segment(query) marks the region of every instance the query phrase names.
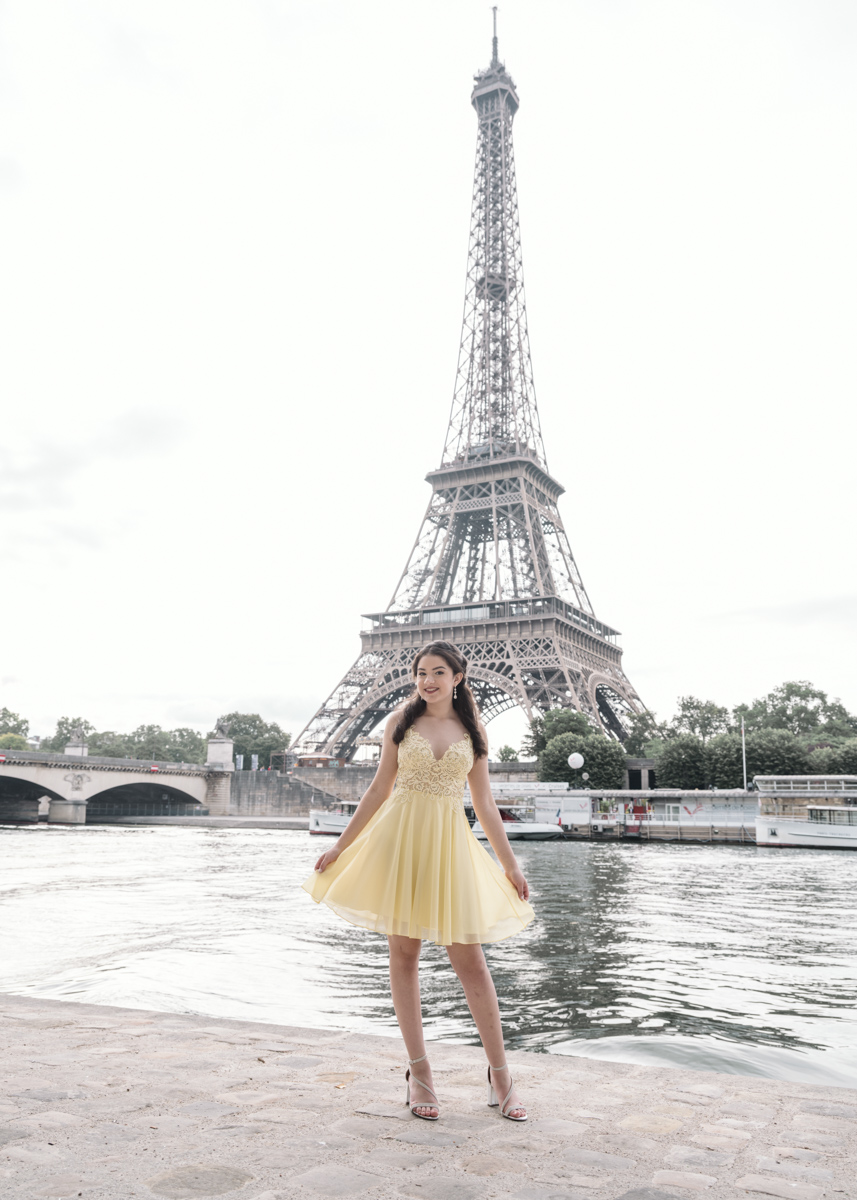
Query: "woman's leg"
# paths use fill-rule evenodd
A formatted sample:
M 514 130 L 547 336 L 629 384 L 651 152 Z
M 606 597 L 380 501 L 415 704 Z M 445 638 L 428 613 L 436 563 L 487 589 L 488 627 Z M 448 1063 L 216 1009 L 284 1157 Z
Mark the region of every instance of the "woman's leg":
M 409 1059 L 416 1060 L 426 1053 L 422 1021 L 418 966 L 421 947 L 421 940 L 395 935 L 388 935 L 390 955 L 390 974 L 391 990 L 394 1007 Z M 418 1112 L 424 1116 L 438 1116 L 438 1110 L 430 1096 L 417 1080 L 422 1080 L 433 1089 L 433 1081 L 430 1067 L 427 1060 L 419 1063 L 410 1076 L 411 1103 L 417 1102 Z M 419 1105 L 421 1096 L 431 1103 Z
M 494 984 L 480 944 L 456 944 L 445 947 L 451 963 L 463 986 L 468 1005 L 477 1027 L 489 1064 L 492 1068 L 502 1066 L 505 1062 L 505 1050 L 498 1003 Z M 492 1070 L 491 1075 L 498 1098 L 501 1103 L 509 1090 L 511 1076 L 509 1070 Z M 513 1091 L 506 1107 L 507 1112 L 515 1116 L 524 1116 L 526 1111 L 518 1102 L 517 1092 Z

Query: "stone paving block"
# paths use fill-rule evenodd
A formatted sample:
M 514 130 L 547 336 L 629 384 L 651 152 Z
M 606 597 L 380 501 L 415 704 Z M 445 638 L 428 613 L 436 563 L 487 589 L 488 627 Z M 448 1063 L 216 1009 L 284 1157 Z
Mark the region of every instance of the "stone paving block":
M 673 1167 L 689 1167 L 693 1166 L 713 1168 L 732 1165 L 734 1161 L 734 1154 L 696 1149 L 689 1146 L 677 1145 L 672 1147 L 665 1157 L 665 1161 Z
M 685 1086 L 678 1085 L 675 1090 L 683 1094 L 688 1093 L 712 1099 L 718 1099 L 723 1097 L 725 1093 L 722 1088 L 717 1086 L 704 1084 L 697 1084 Z
M 371 1187 L 378 1185 L 384 1181 L 377 1175 L 347 1167 L 330 1164 L 316 1167 L 289 1180 L 290 1187 L 298 1185 L 326 1196 L 347 1196 L 361 1193 Z
M 776 1158 L 790 1158 L 809 1163 L 816 1161 L 821 1157 L 819 1153 L 808 1149 L 803 1149 L 795 1147 L 771 1147 L 771 1154 Z
M 318 1065 L 324 1061 L 323 1058 L 316 1056 L 285 1055 L 276 1059 L 276 1065 L 286 1069 L 305 1070 Z
M 718 1181 L 716 1177 L 707 1175 L 677 1170 L 658 1170 L 653 1176 L 653 1185 L 660 1186 L 668 1186 L 698 1190 L 703 1190 L 715 1185 Z
M 487 1154 L 475 1156 L 465 1159 L 463 1165 L 465 1172 L 479 1176 L 490 1176 L 507 1173 L 516 1174 L 527 1172 L 527 1167 L 508 1156 Z
M 636 1164 L 634 1159 L 605 1153 L 598 1151 L 573 1147 L 563 1150 L 563 1156 L 567 1162 L 583 1166 L 592 1166 L 607 1170 L 623 1170 L 632 1169 Z
M 55 1112 L 49 1111 L 12 1119 L 9 1127 L 18 1128 L 65 1129 L 85 1124 L 85 1119 L 79 1116 L 63 1112 Z
M 334 1122 L 329 1128 L 334 1131 L 341 1134 L 368 1139 L 376 1139 L 391 1130 L 388 1122 L 383 1122 L 362 1117 L 347 1117 Z
M 426 1179 L 409 1181 L 398 1186 L 398 1190 L 401 1194 L 429 1200 L 477 1200 L 485 1194 L 483 1185 L 455 1177 L 431 1177 Z
M 559 1118 L 539 1118 L 526 1123 L 533 1132 L 550 1134 L 557 1136 L 574 1136 L 592 1132 L 592 1126 Z
M 625 1192 L 620 1196 L 615 1200 L 675 1200 L 675 1193 L 666 1193 L 654 1187 L 642 1186 Z
M 812 1150 L 819 1150 L 823 1152 L 835 1152 L 843 1146 L 845 1140 L 840 1136 L 819 1133 L 813 1130 L 804 1131 L 792 1128 L 782 1131 L 795 1146 L 802 1147 Z
M 659 1148 L 660 1143 L 651 1138 L 642 1137 L 627 1133 L 611 1132 L 604 1134 L 598 1134 L 599 1144 L 603 1145 L 611 1150 L 634 1156 L 641 1156 Z
M 690 1140 L 699 1145 L 712 1150 L 724 1150 L 738 1153 L 747 1147 L 747 1141 L 741 1141 L 733 1136 L 729 1136 L 725 1131 L 715 1135 L 706 1133 L 693 1135 Z
M 37 1187 L 33 1194 L 39 1197 L 56 1198 L 77 1197 L 82 1189 L 94 1186 L 91 1180 L 76 1174 L 66 1174 L 50 1177 Z
M 807 1113 L 851 1119 L 857 1119 L 857 1106 L 845 1103 L 835 1102 L 805 1101 L 800 1104 L 801 1111 Z
M 361 1160 L 381 1174 L 389 1170 L 409 1170 L 416 1169 L 431 1161 L 431 1156 L 420 1154 L 411 1154 L 404 1152 L 396 1152 L 377 1149 L 372 1151 Z
M 639 1113 L 627 1117 L 618 1122 L 620 1127 L 642 1133 L 661 1134 L 668 1134 L 682 1127 L 682 1121 L 662 1115 Z
M 671 1089 L 663 1091 L 663 1096 L 668 1100 L 672 1100 L 698 1107 L 707 1107 L 713 1105 L 713 1099 L 684 1090 Z
M 229 1166 L 198 1164 L 178 1166 L 146 1180 L 146 1186 L 156 1195 L 166 1197 L 170 1200 L 193 1200 L 197 1197 L 217 1196 L 241 1187 L 252 1180 L 252 1175 Z
M 46 1088 L 34 1088 L 10 1092 L 9 1095 L 16 1098 L 41 1102 L 53 1102 L 76 1099 L 84 1099 L 89 1097 L 90 1093 L 82 1089 L 71 1089 L 67 1090 Z
M 252 1105 L 272 1102 L 281 1099 L 281 1094 L 277 1092 L 248 1089 L 238 1089 L 215 1094 L 214 1100 L 229 1105 Z
M 55 1166 L 66 1156 L 61 1149 L 48 1143 L 28 1143 L 21 1145 L 9 1145 L 2 1152 L 5 1159 L 15 1162 L 37 1166 Z
M 596 1177 L 576 1174 L 567 1177 L 569 1182 L 573 1187 L 577 1187 L 589 1189 L 600 1189 L 610 1184 L 612 1180 L 611 1176 Z
M 847 1134 L 855 1132 L 855 1126 L 854 1122 L 842 1118 L 803 1113 L 798 1113 L 792 1116 L 792 1124 L 802 1129 L 817 1131 L 823 1134 L 833 1132 Z
M 745 1130 L 734 1128 L 725 1123 L 719 1124 L 706 1124 L 701 1127 L 703 1132 L 716 1136 L 727 1136 L 738 1142 L 749 1142 L 753 1135 Z
M 741 1188 L 746 1191 L 793 1200 L 822 1200 L 825 1193 L 822 1188 L 814 1185 L 788 1181 L 784 1179 L 769 1178 L 753 1174 L 740 1177 L 735 1183 L 735 1188 Z
M 734 1101 L 721 1107 L 720 1112 L 726 1115 L 742 1116 L 761 1121 L 771 1121 L 777 1114 L 777 1109 L 772 1107 L 760 1104 L 754 1101 Z
M 0 1127 L 0 1147 L 12 1142 L 18 1141 L 31 1136 L 31 1131 L 25 1128 L 16 1129 L 5 1127 Z
M 832 1170 L 793 1163 L 780 1163 L 776 1157 L 760 1156 L 757 1160 L 756 1165 L 759 1170 L 770 1171 L 790 1177 L 820 1183 L 833 1181 L 834 1175 Z
M 383 1117 L 410 1122 L 414 1119 L 406 1106 L 398 1106 L 379 1104 L 370 1104 L 356 1109 L 356 1113 L 379 1117 Z
M 409 1144 L 428 1146 L 438 1146 L 442 1147 L 465 1144 L 468 1140 L 467 1134 L 463 1132 L 458 1133 L 437 1127 L 434 1123 L 418 1122 L 398 1132 L 384 1135 L 386 1140 L 393 1140 Z
M 212 1101 L 198 1101 L 181 1105 L 181 1112 L 190 1116 L 207 1117 L 232 1115 L 238 1111 L 235 1106 L 224 1103 L 216 1103 Z

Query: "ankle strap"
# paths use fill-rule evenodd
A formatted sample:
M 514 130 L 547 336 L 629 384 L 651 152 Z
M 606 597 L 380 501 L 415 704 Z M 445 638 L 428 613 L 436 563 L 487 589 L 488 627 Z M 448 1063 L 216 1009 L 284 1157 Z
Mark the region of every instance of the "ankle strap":
M 498 1071 L 508 1069 L 507 1063 L 505 1063 L 500 1066 L 490 1066 L 490 1070 L 494 1071 Z
M 409 1065 L 415 1065 L 420 1062 L 425 1060 L 428 1056 L 427 1051 L 424 1055 L 419 1058 L 415 1059 L 408 1059 Z

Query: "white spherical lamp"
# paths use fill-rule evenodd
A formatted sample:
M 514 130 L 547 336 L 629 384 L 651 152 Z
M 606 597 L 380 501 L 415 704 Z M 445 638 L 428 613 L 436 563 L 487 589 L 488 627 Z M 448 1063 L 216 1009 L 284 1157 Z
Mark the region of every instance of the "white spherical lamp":
M 581 768 L 584 764 L 584 758 L 579 752 L 574 752 L 568 758 L 568 764 L 571 768 L 576 770 Z

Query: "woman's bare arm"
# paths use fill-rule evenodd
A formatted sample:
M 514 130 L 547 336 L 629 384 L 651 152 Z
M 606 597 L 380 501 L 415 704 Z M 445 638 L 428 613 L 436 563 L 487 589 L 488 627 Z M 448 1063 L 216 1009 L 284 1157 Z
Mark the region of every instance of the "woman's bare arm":
M 516 889 L 520 899 L 527 900 L 529 896 L 529 888 L 525 877 L 520 869 L 505 832 L 502 819 L 491 792 L 487 758 L 483 757 L 476 760 L 468 778 L 471 797 L 476 815 L 507 877 Z
M 398 746 L 392 741 L 392 734 L 399 718 L 393 717 L 388 721 L 384 734 L 380 761 L 374 779 L 360 801 L 346 828 L 331 848 L 319 857 L 314 868 L 320 872 L 337 859 L 346 848 L 353 843 L 384 802 L 388 799 L 393 789 L 398 770 Z

